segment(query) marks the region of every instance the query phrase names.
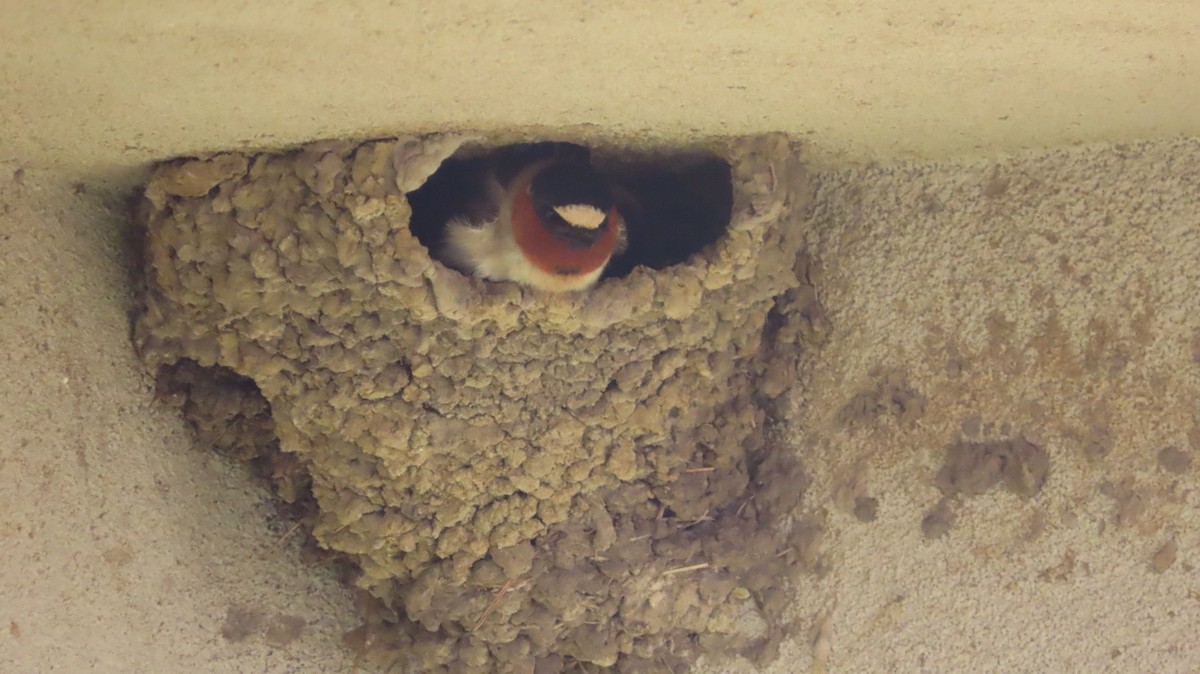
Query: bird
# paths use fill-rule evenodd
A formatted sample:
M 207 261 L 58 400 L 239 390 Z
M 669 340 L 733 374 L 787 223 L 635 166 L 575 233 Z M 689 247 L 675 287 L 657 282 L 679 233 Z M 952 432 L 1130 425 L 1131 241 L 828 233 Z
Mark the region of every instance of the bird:
M 626 224 L 613 185 L 591 164 L 589 148 L 571 143 L 544 142 L 510 146 L 494 153 L 482 163 L 458 213 L 452 214 L 446 222 L 438 257 L 450 267 L 467 274 L 493 281 L 511 281 L 544 291 L 557 292 L 583 291 L 595 285 L 614 256 L 620 255 L 627 246 Z

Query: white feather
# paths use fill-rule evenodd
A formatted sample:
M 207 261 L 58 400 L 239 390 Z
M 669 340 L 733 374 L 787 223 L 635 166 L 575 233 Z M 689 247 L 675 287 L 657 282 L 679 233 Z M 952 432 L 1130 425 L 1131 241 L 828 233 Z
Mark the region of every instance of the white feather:
M 499 220 L 488 222 L 479 226 L 460 219 L 455 219 L 447 224 L 446 247 L 443 256 L 452 266 L 477 276 L 494 280 L 507 280 L 512 278 L 517 268 L 527 264 L 511 234 L 511 227 L 507 227 Z

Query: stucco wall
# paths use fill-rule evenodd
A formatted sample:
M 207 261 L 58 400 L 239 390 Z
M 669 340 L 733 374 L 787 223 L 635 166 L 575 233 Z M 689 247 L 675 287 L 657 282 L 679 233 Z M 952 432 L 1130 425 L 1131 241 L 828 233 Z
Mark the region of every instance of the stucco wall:
M 745 132 L 787 131 L 804 140 L 821 188 L 809 227 L 834 335 L 805 371 L 805 394 L 795 399 L 795 440 L 814 479 L 805 514 L 825 518 L 828 571 L 797 598 L 799 628 L 777 671 L 1012 671 L 1195 671 L 1200 613 L 1193 577 L 1198 554 L 1197 469 L 1159 460 L 1162 449 L 1200 452 L 1200 300 L 1192 261 L 1200 258 L 1199 151 L 1194 142 L 1132 143 L 1200 133 L 1200 7 L 1193 2 L 891 3 L 696 2 L 671 11 L 642 2 L 273 3 L 56 3 L 0 4 L 0 363 L 0 671 L 350 671 L 351 657 L 336 642 L 354 620 L 350 599 L 325 570 L 304 564 L 287 528 L 238 469 L 192 448 L 181 422 L 160 405 L 128 342 L 124 191 L 156 160 L 198 151 L 284 145 L 318 138 L 451 129 L 667 141 Z M 951 503 L 956 520 L 945 538 L 926 539 L 920 521 L 941 499 L 934 478 L 948 443 L 1018 436 L 1044 444 L 1052 462 L 1045 493 L 1029 501 L 1000 490 Z M 919 394 L 923 411 L 911 422 L 885 414 L 855 426 L 840 413 L 849 399 L 890 387 Z M 852 510 L 860 498 L 878 499 L 874 521 L 862 523 Z M 1080 142 L 1099 144 L 1070 153 L 1046 150 Z M 877 161 L 900 168 L 837 169 Z M 1085 359 L 1102 359 L 1108 369 L 1087 370 Z
M 7 131 L 0 139 L 0 160 L 103 174 L 182 153 L 247 146 L 267 147 L 325 137 L 368 136 L 405 130 L 585 127 L 593 133 L 674 138 L 782 130 L 809 138 L 818 158 L 931 158 L 1114 139 L 1200 133 L 1200 82 L 1195 75 L 1200 52 L 1196 5 L 1186 0 L 1120 3 L 1091 0 L 1070 3 L 1012 2 L 801 3 L 788 1 L 655 3 L 626 0 L 603 2 L 324 2 L 250 3 L 235 1 L 130 3 L 105 0 L 87 5 L 55 0 L 0 6 L 0 117 Z

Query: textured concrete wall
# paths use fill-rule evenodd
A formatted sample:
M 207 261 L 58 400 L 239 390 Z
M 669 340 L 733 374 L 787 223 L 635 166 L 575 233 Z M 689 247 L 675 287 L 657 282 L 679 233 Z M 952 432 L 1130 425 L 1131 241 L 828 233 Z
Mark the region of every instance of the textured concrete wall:
M 238 469 L 191 448 L 183 424 L 160 406 L 129 345 L 123 204 L 98 182 L 127 187 L 144 175 L 147 162 L 187 152 L 286 144 L 324 137 L 459 128 L 506 134 L 567 127 L 574 135 L 672 141 L 704 135 L 784 130 L 806 141 L 820 184 L 809 241 L 834 334 L 802 374 L 807 393 L 795 399 L 795 441 L 812 476 L 804 514 L 824 522 L 826 572 L 797 596 L 797 631 L 776 671 L 1195 671 L 1200 610 L 1196 595 L 1200 329 L 1194 260 L 1200 259 L 1199 153 L 1194 142 L 1137 144 L 1130 140 L 1200 134 L 1200 8 L 1194 2 L 958 3 L 915 2 L 865 8 L 848 3 L 698 2 L 669 11 L 640 2 L 352 3 L 129 2 L 0 4 L 0 400 L 0 671 L 349 671 L 351 658 L 336 642 L 355 621 L 350 599 L 327 572 L 303 563 L 289 529 Z M 992 448 L 1016 438 L 1037 443 L 1050 457 L 1046 487 L 1031 499 L 998 488 L 976 496 L 937 487 L 948 444 Z M 1111 146 L 983 162 L 946 159 L 1081 142 Z M 830 173 L 830 167 L 873 160 L 939 162 Z
M 520 1 L 419 3 L 374 1 L 245 3 L 238 0 L 88 3 L 50 0 L 0 5 L 0 121 L 0 160 L 107 173 L 178 154 L 207 150 L 280 145 L 327 137 L 388 134 L 398 130 L 475 129 L 581 126 L 595 133 L 664 137 L 785 131 L 807 137 L 821 156 L 833 158 L 937 157 L 1122 138 L 1200 133 L 1200 79 L 1194 76 L 1200 53 L 1196 4 L 1187 0 L 1123 3 L 1100 0 L 941 3 L 929 0 L 888 3 L 758 1 L 669 3 Z

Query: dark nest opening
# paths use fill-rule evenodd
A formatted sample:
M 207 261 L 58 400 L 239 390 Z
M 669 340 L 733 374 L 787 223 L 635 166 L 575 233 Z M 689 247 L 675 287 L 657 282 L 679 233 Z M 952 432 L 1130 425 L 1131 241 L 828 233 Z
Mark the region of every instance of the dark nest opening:
M 582 146 L 563 143 L 526 143 L 491 148 L 465 147 L 443 162 L 439 169 L 421 186 L 407 195 L 412 210 L 411 229 L 424 246 L 436 256 L 446 223 L 469 197 L 471 187 L 479 182 L 499 156 L 509 157 L 553 145 L 567 146 L 571 151 L 588 156 L 607 181 L 630 198 L 633 205 L 625 215 L 628 227 L 629 245 L 625 254 L 615 257 L 606 269 L 603 278 L 622 278 L 641 265 L 657 271 L 683 262 L 718 241 L 728 228 L 733 201 L 730 164 L 718 156 L 701 151 L 686 152 L 634 153 L 627 151 L 594 152 Z

